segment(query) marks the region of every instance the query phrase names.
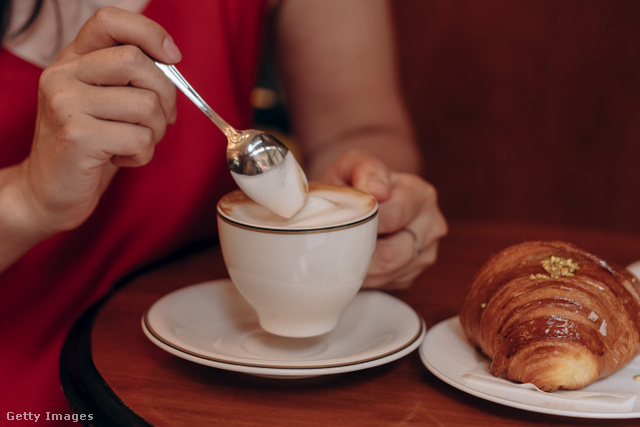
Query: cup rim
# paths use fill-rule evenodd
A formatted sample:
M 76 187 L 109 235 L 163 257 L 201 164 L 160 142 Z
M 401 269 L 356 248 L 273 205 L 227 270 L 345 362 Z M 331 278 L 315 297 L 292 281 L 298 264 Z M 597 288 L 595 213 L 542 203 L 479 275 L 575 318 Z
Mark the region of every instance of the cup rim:
M 345 223 L 329 226 L 325 226 L 309 228 L 290 229 L 279 227 L 267 227 L 251 225 L 243 222 L 231 219 L 218 211 L 218 218 L 222 221 L 236 227 L 261 232 L 279 234 L 300 234 L 323 233 L 331 231 L 336 231 L 355 227 L 370 221 L 377 217 L 378 207 L 376 206 L 375 210 L 371 212 L 368 216 L 352 221 Z
M 238 189 L 225 194 L 218 202 L 216 207 L 218 219 L 226 223 L 239 228 L 267 233 L 286 234 L 299 234 L 322 233 L 341 230 L 355 227 L 373 220 L 378 215 L 379 206 L 376 199 L 372 196 L 360 190 L 349 187 L 353 191 L 358 192 L 369 197 L 372 201 L 374 205 L 367 213 L 359 217 L 346 221 L 329 225 L 294 228 L 288 228 L 275 225 L 259 225 L 234 218 L 225 213 L 221 207 L 221 203 L 224 198 L 234 194 L 242 194 L 242 191 Z M 309 183 L 310 188 L 335 187 L 341 187 L 336 185 Z

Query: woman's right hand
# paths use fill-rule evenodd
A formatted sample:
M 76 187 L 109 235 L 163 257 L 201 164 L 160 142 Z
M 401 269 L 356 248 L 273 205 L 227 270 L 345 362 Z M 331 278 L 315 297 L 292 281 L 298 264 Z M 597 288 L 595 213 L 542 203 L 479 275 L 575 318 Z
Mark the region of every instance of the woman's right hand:
M 13 175 L 20 185 L 26 208 L 35 223 L 43 232 L 52 234 L 77 227 L 88 218 L 119 167 L 136 167 L 148 163 L 153 155 L 155 145 L 164 136 L 167 124 L 174 123 L 176 116 L 176 89 L 154 63 L 153 58 L 166 63 L 176 63 L 182 58 L 170 35 L 161 26 L 142 15 L 111 7 L 100 10 L 86 22 L 73 42 L 61 52 L 56 62 L 44 70 L 40 79 L 37 120 L 31 154 L 18 168 Z

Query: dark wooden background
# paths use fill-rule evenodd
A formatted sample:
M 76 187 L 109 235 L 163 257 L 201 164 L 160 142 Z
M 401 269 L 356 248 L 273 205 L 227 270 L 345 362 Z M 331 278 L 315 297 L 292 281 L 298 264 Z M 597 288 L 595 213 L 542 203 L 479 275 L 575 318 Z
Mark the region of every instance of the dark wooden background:
M 399 0 L 394 2 L 404 86 L 426 160 L 424 175 L 438 188 L 441 206 L 447 218 L 539 222 L 605 228 L 640 233 L 640 1 L 632 0 Z

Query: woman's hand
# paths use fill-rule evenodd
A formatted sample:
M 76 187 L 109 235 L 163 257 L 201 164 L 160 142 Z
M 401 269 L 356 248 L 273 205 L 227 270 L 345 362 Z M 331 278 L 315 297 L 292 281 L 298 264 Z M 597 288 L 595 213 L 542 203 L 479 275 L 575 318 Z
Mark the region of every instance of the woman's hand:
M 144 165 L 152 158 L 155 144 L 163 138 L 167 124 L 175 122 L 176 89 L 155 65 L 151 57 L 167 63 L 180 61 L 180 52 L 164 29 L 141 15 L 109 7 L 100 10 L 84 25 L 73 42 L 61 52 L 56 62 L 44 70 L 40 80 L 38 113 L 31 155 L 19 166 L 13 177 L 19 180 L 26 207 L 37 225 L 50 234 L 77 227 L 91 214 L 102 194 L 119 167 L 134 167 Z
M 320 179 L 328 183 L 347 185 L 371 193 L 379 202 L 378 240 L 369 271 L 363 287 L 398 289 L 408 287 L 416 276 L 436 261 L 439 240 L 447 234 L 447 224 L 438 206 L 435 188 L 417 175 L 393 172 L 381 161 L 366 152 L 358 150 L 346 151 Z

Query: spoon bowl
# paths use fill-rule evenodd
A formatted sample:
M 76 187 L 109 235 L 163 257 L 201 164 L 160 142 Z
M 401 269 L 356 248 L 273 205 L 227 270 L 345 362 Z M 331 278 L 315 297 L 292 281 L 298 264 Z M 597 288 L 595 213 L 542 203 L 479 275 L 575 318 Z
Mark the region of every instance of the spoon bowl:
M 227 163 L 233 177 L 240 188 L 253 200 L 285 218 L 290 218 L 305 205 L 308 193 L 308 185 L 307 178 L 292 154 L 285 145 L 272 135 L 258 130 L 237 130 L 231 126 L 210 107 L 173 65 L 155 62 L 167 77 L 224 133 L 228 140 L 227 151 Z
M 255 130 L 245 130 L 241 132 L 241 138 L 236 142 L 229 142 L 227 149 L 227 155 L 228 167 L 232 172 L 249 176 L 257 175 L 264 173 L 284 161 L 285 157 L 289 152 L 288 148 L 281 142 L 270 134 Z

